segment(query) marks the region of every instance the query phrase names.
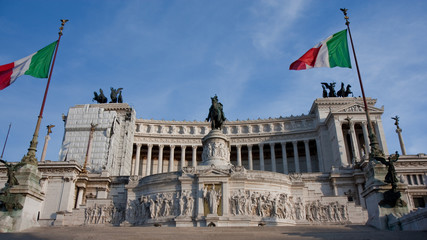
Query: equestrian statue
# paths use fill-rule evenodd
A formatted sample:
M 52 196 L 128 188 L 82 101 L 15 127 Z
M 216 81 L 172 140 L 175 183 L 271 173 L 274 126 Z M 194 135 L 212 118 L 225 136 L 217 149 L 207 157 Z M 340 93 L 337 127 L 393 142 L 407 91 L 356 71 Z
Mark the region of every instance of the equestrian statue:
M 212 104 L 210 107 L 208 116 L 206 119 L 206 121 L 211 121 L 211 126 L 212 130 L 217 129 L 221 129 L 223 124 L 224 123 L 226 119 L 223 110 L 223 106 L 218 100 L 218 98 L 216 94 L 215 96 L 211 98 L 212 102 Z

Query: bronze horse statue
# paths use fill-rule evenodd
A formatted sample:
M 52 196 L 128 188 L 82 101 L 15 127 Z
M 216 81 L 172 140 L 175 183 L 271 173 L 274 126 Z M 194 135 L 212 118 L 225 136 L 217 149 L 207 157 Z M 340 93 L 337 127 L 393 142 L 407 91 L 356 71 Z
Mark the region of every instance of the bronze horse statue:
M 345 89 L 344 84 L 345 83 L 341 82 L 341 87 L 339 91 L 337 93 L 337 97 L 345 97 Z
M 110 95 L 111 100 L 110 103 L 122 103 L 122 97 L 121 92 L 123 88 L 114 89 L 113 87 L 110 87 L 111 92 Z
M 209 110 L 209 113 L 207 119 L 206 117 L 206 121 L 211 121 L 211 126 L 212 130 L 217 129 L 221 129 L 223 124 L 224 123 L 226 119 L 223 110 L 223 106 L 218 100 L 218 98 L 215 94 L 215 96 L 211 98 L 212 102 L 212 104 Z
M 94 92 L 94 96 L 93 100 L 99 103 L 107 103 L 107 99 L 104 94 L 102 89 L 99 89 L 100 93 L 99 94 L 96 92 Z
M 321 84 L 325 86 L 329 91 L 328 97 L 337 97 L 336 93 L 334 87 L 335 89 L 335 84 L 337 83 L 333 82 L 329 84 L 325 82 L 321 82 Z
M 353 97 L 353 92 L 350 90 L 351 86 L 352 85 L 348 84 L 345 91 L 344 96 L 347 97 L 351 94 Z

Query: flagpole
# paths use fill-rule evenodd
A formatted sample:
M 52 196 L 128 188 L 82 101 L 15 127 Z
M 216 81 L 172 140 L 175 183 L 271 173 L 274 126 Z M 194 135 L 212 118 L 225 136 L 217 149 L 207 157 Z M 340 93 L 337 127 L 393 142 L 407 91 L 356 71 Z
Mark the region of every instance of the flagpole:
M 63 29 L 65 24 L 68 20 L 62 20 L 61 18 L 61 25 L 59 33 L 58 31 L 59 36 L 57 42 L 51 67 L 45 91 L 44 96 L 42 103 L 35 130 L 32 140 L 30 143 L 30 146 L 26 155 L 22 158 L 21 162 L 23 162 L 37 166 L 37 160 L 35 155 L 36 155 L 38 140 L 38 135 L 40 128 L 42 118 L 45 104 L 49 87 L 51 79 L 53 69 L 56 58 L 57 53 L 61 37 L 63 35 L 62 32 Z
M 3 148 L 2 153 L 0 157 L 0 159 L 3 159 L 3 155 L 5 150 L 6 144 L 8 140 L 8 138 L 10 131 L 11 127 L 11 123 L 10 122 L 9 126 L 5 142 Z
M 363 85 L 359 68 L 355 50 L 349 25 L 351 23 L 348 21 L 349 17 L 347 15 L 347 11 L 348 9 L 343 8 L 339 9 L 343 12 L 345 20 L 346 20 L 346 24 L 349 35 L 356 67 L 362 94 L 364 106 L 367 120 L 367 124 L 368 132 L 370 143 L 371 150 L 370 153 L 370 157 L 376 159 L 384 159 L 385 161 L 385 156 L 383 152 L 379 147 L 378 141 L 376 136 L 373 130 L 368 107 L 364 91 Z

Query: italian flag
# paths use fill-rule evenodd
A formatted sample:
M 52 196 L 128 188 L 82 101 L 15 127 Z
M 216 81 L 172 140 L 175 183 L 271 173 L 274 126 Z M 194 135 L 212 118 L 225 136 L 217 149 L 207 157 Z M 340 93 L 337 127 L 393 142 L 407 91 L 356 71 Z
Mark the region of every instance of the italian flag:
M 348 49 L 347 36 L 347 30 L 343 30 L 330 36 L 309 50 L 301 57 L 290 65 L 290 70 L 302 70 L 319 67 L 325 67 L 332 68 L 337 66 L 342 67 L 351 68 L 351 63 Z
M 57 44 L 57 40 L 42 49 L 34 53 L 29 56 L 8 64 L 0 66 L 0 90 L 4 89 L 10 85 L 19 77 L 23 75 L 29 75 L 38 78 L 47 78 L 50 65 L 55 48 Z

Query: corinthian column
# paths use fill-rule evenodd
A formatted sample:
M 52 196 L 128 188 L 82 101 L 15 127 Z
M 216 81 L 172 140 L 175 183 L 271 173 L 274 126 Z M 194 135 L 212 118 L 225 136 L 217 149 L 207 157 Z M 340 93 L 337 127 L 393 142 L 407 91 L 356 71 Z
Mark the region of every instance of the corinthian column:
M 258 143 L 259 148 L 260 164 L 260 170 L 263 171 L 265 170 L 264 161 L 264 155 L 263 148 L 264 144 L 260 143 L 259 145 Z
M 275 150 L 275 143 L 270 143 L 271 160 L 271 162 L 272 172 L 276 172 L 276 165 Z
M 192 167 L 196 167 L 197 163 L 197 158 L 196 160 L 197 156 L 197 147 L 198 146 L 194 145 L 192 147 L 193 152 L 192 150 Z
M 281 142 L 282 152 L 282 156 L 283 168 L 283 172 L 284 174 L 288 174 L 288 168 L 287 159 L 286 146 L 286 142 Z
M 151 175 L 151 171 L 152 157 L 152 149 L 153 145 L 151 144 L 146 145 L 148 146 L 147 160 L 146 175 L 147 176 Z
M 304 140 L 305 150 L 306 160 L 307 168 L 307 172 L 311 173 L 312 171 L 311 159 L 309 147 L 309 142 L 308 140 Z
M 174 161 L 174 151 L 175 147 L 176 146 L 172 145 L 170 147 L 170 155 L 169 164 L 168 171 L 171 172 L 173 171 Z
M 248 150 L 248 158 L 249 166 L 249 170 L 253 170 L 253 161 L 252 150 L 252 146 L 250 143 L 248 146 L 247 144 Z
M 367 127 L 367 122 L 363 121 L 362 123 L 362 127 L 364 139 L 365 145 L 364 143 L 364 148 L 365 156 L 361 156 L 364 157 L 364 160 L 369 158 L 369 147 L 370 143 L 369 138 Z
M 299 159 L 298 152 L 297 141 L 293 141 L 292 144 L 293 142 L 294 157 L 295 167 L 295 171 L 296 173 L 300 173 Z
M 43 149 L 41 158 L 40 162 L 45 162 L 46 151 L 47 149 L 48 143 L 50 139 L 50 136 L 48 135 L 45 136 L 45 141 Z
M 237 166 L 242 166 L 241 151 L 241 147 L 243 146 L 239 145 L 236 145 L 237 151 Z
M 180 170 L 182 170 L 183 166 L 184 168 L 186 163 L 185 160 L 185 152 L 186 146 L 182 145 L 181 146 L 181 166 Z
M 159 145 L 159 149 L 158 164 L 158 168 L 157 173 L 162 173 L 163 171 L 163 153 L 164 145 Z
M 139 144 L 136 144 L 136 155 L 135 162 L 134 171 L 134 175 L 139 175 L 140 158 L 140 152 L 142 144 L 141 143 L 137 143 Z
M 350 134 L 352 150 L 354 155 L 355 161 L 351 163 L 353 164 L 360 159 L 359 153 L 359 149 L 357 141 L 357 139 L 355 131 L 355 124 L 352 120 L 350 123 Z

